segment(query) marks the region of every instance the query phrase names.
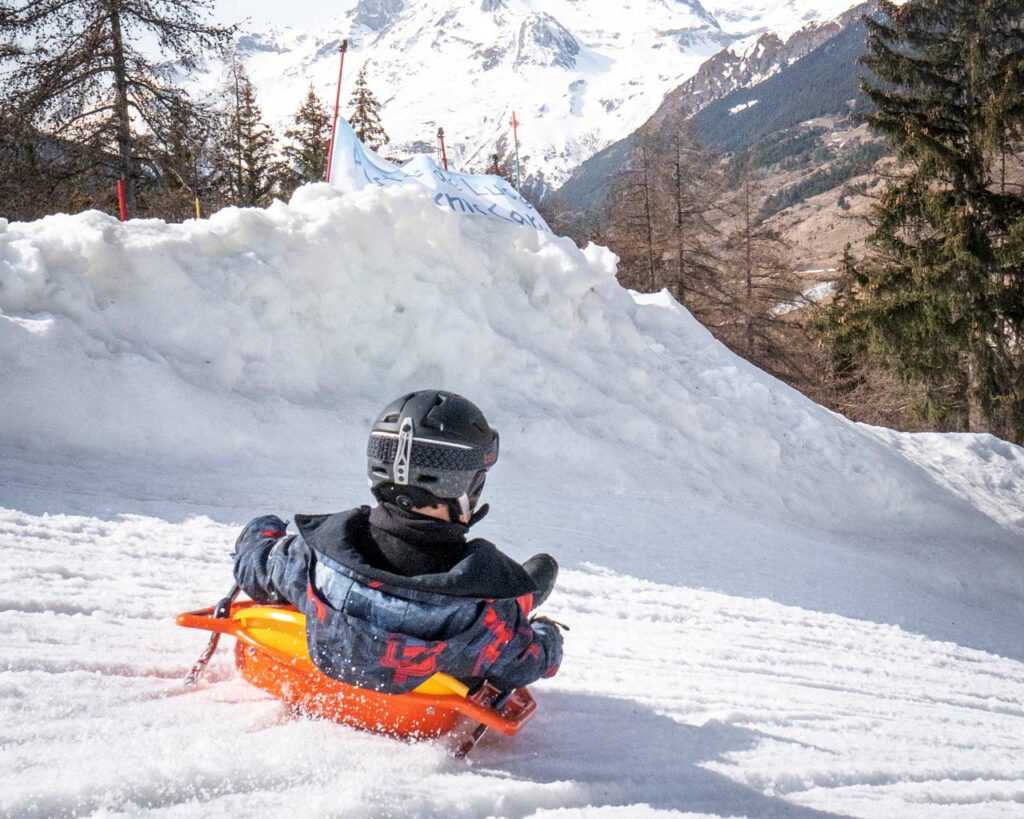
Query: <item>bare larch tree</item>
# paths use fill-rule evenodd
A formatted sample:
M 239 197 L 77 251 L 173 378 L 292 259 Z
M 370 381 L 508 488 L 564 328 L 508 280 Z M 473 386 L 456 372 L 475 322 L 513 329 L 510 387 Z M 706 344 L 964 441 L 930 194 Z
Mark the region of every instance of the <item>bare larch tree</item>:
M 211 0 L 24 0 L 3 6 L 0 21 L 0 55 L 5 76 L 0 89 L 0 105 L 17 120 L 50 136 L 58 146 L 62 141 L 91 147 L 83 172 L 112 167 L 125 182 L 128 216 L 137 212 L 137 186 L 142 169 L 150 162 L 147 145 L 162 139 L 167 128 L 179 126 L 182 116 L 203 122 L 211 115 L 171 83 L 177 72 L 193 70 L 206 53 L 224 48 L 235 30 L 210 23 Z

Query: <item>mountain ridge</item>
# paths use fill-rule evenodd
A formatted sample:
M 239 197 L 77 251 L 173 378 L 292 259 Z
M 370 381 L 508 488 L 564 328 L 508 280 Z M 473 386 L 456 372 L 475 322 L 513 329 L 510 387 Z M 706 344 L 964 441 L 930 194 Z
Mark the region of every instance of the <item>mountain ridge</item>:
M 859 33 L 849 35 L 870 3 L 860 3 L 832 20 L 814 22 L 794 32 L 786 40 L 771 32 L 728 46 L 703 64 L 695 75 L 668 93 L 656 111 L 633 132 L 622 140 L 614 142 L 580 164 L 551 196 L 546 205 L 554 211 L 571 215 L 570 222 L 600 213 L 612 187 L 615 172 L 629 163 L 640 130 L 646 128 L 655 133 L 664 132 L 687 120 L 693 123 L 695 136 L 713 149 L 727 151 L 735 148 L 735 134 L 730 132 L 734 122 L 722 120 L 732 117 L 736 123 L 762 113 L 745 111 L 759 102 L 752 90 L 776 81 L 778 75 L 799 65 L 803 60 L 845 33 L 840 59 L 846 59 Z M 718 142 L 708 132 L 712 121 L 722 134 Z M 718 118 L 704 113 L 715 108 Z M 776 118 L 786 114 L 775 111 Z

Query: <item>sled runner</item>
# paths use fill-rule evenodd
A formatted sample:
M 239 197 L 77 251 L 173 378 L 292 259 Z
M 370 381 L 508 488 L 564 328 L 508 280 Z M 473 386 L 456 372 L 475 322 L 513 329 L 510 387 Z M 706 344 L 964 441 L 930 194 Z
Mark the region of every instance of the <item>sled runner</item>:
M 217 606 L 178 615 L 177 625 L 236 637 L 235 662 L 243 678 L 302 712 L 368 730 L 408 739 L 431 738 L 452 732 L 463 718 L 477 724 L 455 754 L 464 757 L 488 728 L 512 736 L 532 717 L 537 704 L 526 687 L 505 696 L 487 682 L 474 691 L 445 673 L 435 673 L 410 693 L 394 695 L 348 685 L 320 672 L 309 658 L 304 614 L 289 606 L 260 605 L 250 601 L 234 602 L 228 597 Z M 210 646 L 189 677 L 189 683 L 198 678 L 217 644 L 213 637 Z

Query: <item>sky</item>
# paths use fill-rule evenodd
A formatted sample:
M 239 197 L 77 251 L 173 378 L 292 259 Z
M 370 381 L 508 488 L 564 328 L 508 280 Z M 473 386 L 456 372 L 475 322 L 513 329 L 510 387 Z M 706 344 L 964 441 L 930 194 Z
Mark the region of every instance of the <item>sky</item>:
M 318 25 L 327 22 L 344 8 L 351 4 L 347 2 L 323 2 L 323 0 L 288 0 L 284 3 L 279 0 L 214 0 L 214 14 L 221 23 L 228 24 L 243 21 L 247 18 L 251 18 L 255 28 L 268 24 L 288 25 L 300 28 L 314 28 Z

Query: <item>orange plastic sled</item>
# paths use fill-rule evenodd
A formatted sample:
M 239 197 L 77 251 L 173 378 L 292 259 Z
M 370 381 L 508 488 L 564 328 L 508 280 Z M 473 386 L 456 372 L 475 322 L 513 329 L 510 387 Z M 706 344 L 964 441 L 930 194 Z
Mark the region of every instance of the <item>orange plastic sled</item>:
M 243 678 L 306 714 L 402 738 L 432 738 L 451 732 L 463 717 L 478 724 L 469 739 L 460 748 L 457 755 L 464 757 L 487 728 L 512 736 L 533 716 L 537 704 L 526 687 L 501 700 L 499 692 L 487 683 L 471 694 L 468 687 L 446 674 L 436 673 L 411 692 L 395 696 L 348 685 L 321 673 L 311 661 L 307 647 L 304 615 L 291 607 L 261 605 L 248 601 L 232 604 L 228 616 L 214 617 L 215 607 L 178 615 L 177 625 L 206 630 L 236 637 L 235 662 Z

